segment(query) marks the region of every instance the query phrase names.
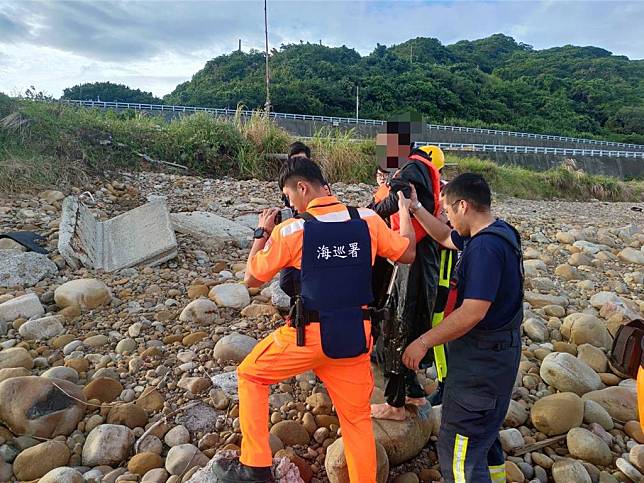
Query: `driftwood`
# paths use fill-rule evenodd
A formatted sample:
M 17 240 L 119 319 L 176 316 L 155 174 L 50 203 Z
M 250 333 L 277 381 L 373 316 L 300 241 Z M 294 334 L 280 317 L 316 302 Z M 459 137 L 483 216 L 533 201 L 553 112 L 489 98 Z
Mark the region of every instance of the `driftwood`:
M 555 436 L 536 443 L 527 445 L 515 449 L 511 452 L 515 456 L 519 456 L 524 454 L 530 452 L 549 446 L 567 438 L 565 434 L 563 435 Z
M 190 169 L 186 166 L 175 163 L 170 162 L 161 160 L 157 160 L 153 158 L 152 158 L 146 154 L 137 152 L 136 154 L 143 158 L 145 161 L 156 164 L 162 164 L 186 170 Z

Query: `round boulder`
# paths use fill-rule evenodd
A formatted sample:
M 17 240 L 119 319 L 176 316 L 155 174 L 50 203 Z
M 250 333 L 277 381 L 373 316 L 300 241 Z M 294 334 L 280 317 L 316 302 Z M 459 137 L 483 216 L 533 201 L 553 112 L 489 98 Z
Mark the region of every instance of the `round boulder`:
M 583 428 L 577 427 L 570 430 L 567 435 L 566 440 L 569 452 L 574 457 L 599 466 L 609 466 L 612 462 L 612 456 L 609 446 L 600 437 Z
M 281 421 L 273 425 L 270 430 L 270 433 L 278 437 L 285 446 L 306 445 L 309 443 L 310 435 L 303 425 L 298 422 L 290 420 L 284 420 L 286 421 Z
M 555 483 L 592 483 L 592 480 L 586 469 L 582 463 L 578 461 L 570 459 L 563 459 L 555 462 L 552 468 L 552 475 Z
M 581 398 L 576 394 L 569 392 L 558 393 L 547 396 L 537 401 L 532 408 L 530 415 L 532 423 L 539 431 L 549 436 L 554 436 L 566 433 L 573 428 L 581 426 L 584 415 L 584 405 Z
M 191 444 L 182 444 L 171 448 L 166 458 L 165 465 L 165 469 L 172 475 L 180 475 L 184 474 L 194 467 L 204 467 L 210 459 L 202 453 L 198 448 Z
M 15 347 L 13 348 L 5 349 L 0 351 L 0 369 L 13 368 L 17 368 L 21 367 L 27 369 L 32 369 L 34 365 L 32 357 L 27 350 L 21 347 Z
M 548 384 L 563 392 L 573 392 L 581 396 L 586 393 L 599 389 L 603 386 L 600 378 L 595 371 L 582 361 L 568 353 L 554 352 L 545 356 L 540 369 L 540 377 Z
M 102 424 L 91 431 L 86 440 L 82 453 L 82 461 L 84 466 L 90 466 L 90 467 L 103 465 L 112 466 L 117 466 L 126 459 L 135 439 L 134 434 L 128 427 L 120 425 Z
M 236 363 L 241 363 L 244 359 L 252 350 L 254 348 L 258 341 L 252 337 L 234 332 L 221 338 L 214 347 L 213 354 L 214 358 L 226 361 L 232 361 Z
M 226 284 L 217 285 L 212 288 L 209 293 L 209 298 L 215 302 L 220 306 L 241 309 L 249 305 L 251 301 L 247 286 L 237 283 L 224 283 Z
M 381 420 L 373 420 L 373 430 L 376 441 L 382 445 L 387 453 L 390 465 L 398 465 L 413 458 L 418 455 L 428 442 L 434 426 L 432 415 L 433 409 L 428 406 L 420 409 L 410 408 L 412 414 L 403 421 Z
M 94 309 L 110 302 L 112 297 L 108 288 L 102 281 L 95 279 L 77 279 L 65 283 L 56 289 L 54 293 L 54 300 L 59 307 L 64 308 L 69 306 L 78 305 L 84 310 Z
M 40 479 L 38 483 L 84 483 L 85 479 L 84 479 L 82 474 L 75 469 L 70 467 L 59 467 L 50 471 Z
M 13 470 L 17 479 L 22 480 L 34 480 L 42 477 L 52 470 L 58 467 L 64 466 L 68 463 L 71 453 L 67 445 L 63 442 L 51 440 L 30 447 L 19 453 L 13 463 Z
M 193 323 L 201 325 L 210 325 L 216 322 L 219 318 L 219 309 L 217 305 L 209 299 L 203 298 L 199 298 L 191 302 L 184 308 L 179 317 L 180 322 L 184 322 Z
M 611 417 L 621 421 L 639 420 L 637 401 L 637 394 L 635 390 L 627 387 L 619 386 L 614 386 L 603 389 L 590 392 L 583 396 L 583 400 L 591 400 L 597 402 L 608 412 Z
M 350 483 L 344 449 L 343 438 L 339 438 L 327 448 L 326 455 L 324 464 L 330 483 Z M 377 471 L 376 478 L 376 483 L 387 483 L 389 472 L 389 463 L 387 453 L 384 448 L 380 443 L 376 442 Z
M 34 376 L 23 376 L 5 380 L 0 383 L 0 420 L 15 434 L 31 435 L 44 438 L 52 438 L 58 435 L 68 435 L 75 430 L 78 423 L 85 416 L 85 406 L 82 402 L 85 398 L 79 386 L 64 380 Z
M 63 333 L 66 330 L 62 324 L 63 318 L 58 316 L 48 316 L 41 318 L 30 320 L 21 325 L 19 329 L 19 332 L 22 337 L 27 340 L 47 340 Z

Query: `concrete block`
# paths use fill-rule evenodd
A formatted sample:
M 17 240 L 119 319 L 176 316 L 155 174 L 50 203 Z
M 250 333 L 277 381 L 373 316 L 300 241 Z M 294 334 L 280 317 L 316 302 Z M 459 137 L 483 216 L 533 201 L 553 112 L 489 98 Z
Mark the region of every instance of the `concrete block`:
M 164 199 L 157 199 L 104 222 L 98 221 L 87 207 L 74 197 L 67 197 L 63 203 L 63 211 L 59 235 L 59 251 L 71 267 L 77 269 L 82 265 L 91 268 L 112 272 L 138 265 L 157 265 L 177 256 L 177 245 L 169 213 Z
M 246 248 L 250 247 L 252 241 L 253 229 L 240 223 L 235 222 L 209 212 L 198 212 L 185 212 L 172 214 L 172 220 L 175 230 L 181 233 L 190 235 L 202 240 L 210 241 L 214 240 L 220 242 L 232 242 L 241 248 Z

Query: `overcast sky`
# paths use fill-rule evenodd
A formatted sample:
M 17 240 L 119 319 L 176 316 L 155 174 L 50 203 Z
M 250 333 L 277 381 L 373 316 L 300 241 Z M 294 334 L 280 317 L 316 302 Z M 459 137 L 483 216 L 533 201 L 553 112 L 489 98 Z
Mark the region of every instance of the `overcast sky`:
M 118 82 L 162 96 L 172 91 L 177 84 L 187 80 L 211 58 L 236 49 L 241 37 L 243 50 L 263 49 L 263 1 L 130 1 L 0 0 L 0 92 L 15 94 L 32 85 L 58 98 L 64 88 L 83 82 L 104 81 Z M 269 1 L 269 41 L 272 47 L 302 40 L 333 46 L 348 45 L 364 55 L 370 53 L 377 43 L 392 45 L 418 36 L 435 37 L 446 45 L 464 39 L 477 39 L 501 32 L 539 49 L 568 44 L 598 46 L 633 59 L 644 59 L 644 1 L 627 2 L 615 1 L 433 1 L 417 2 L 395 1 Z

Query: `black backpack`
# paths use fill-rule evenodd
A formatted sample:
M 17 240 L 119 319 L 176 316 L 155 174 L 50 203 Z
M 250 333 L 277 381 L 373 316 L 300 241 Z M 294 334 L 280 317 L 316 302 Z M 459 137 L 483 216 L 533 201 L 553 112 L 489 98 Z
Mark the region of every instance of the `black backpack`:
M 644 320 L 637 319 L 620 326 L 614 339 L 609 360 L 611 368 L 622 375 L 636 379 L 637 375 L 640 366 L 644 368 Z

